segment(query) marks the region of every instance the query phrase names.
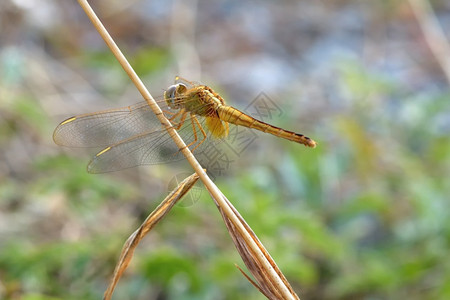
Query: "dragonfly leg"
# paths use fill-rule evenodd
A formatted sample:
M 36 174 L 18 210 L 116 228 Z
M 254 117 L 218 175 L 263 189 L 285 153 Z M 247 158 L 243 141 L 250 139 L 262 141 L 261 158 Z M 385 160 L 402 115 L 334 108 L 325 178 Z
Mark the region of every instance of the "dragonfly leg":
M 194 144 L 198 141 L 197 134 L 194 122 L 194 118 L 196 117 L 192 116 L 191 119 L 191 124 L 194 135 L 194 141 L 193 141 L 186 146 L 188 148 Z M 195 146 L 194 150 L 196 148 Z M 193 152 L 193 149 L 192 150 Z
M 175 113 L 167 110 L 163 110 L 164 115 L 170 116 L 174 116 L 172 115 L 177 114 Z
M 188 148 L 194 144 L 198 141 L 196 127 L 195 129 L 194 119 L 196 120 L 197 124 L 199 124 L 200 125 L 198 121 L 193 114 L 192 116 L 191 114 L 191 124 L 194 135 L 194 141 L 185 146 Z M 206 134 L 204 132 L 202 128 L 201 130 L 202 132 L 205 136 L 205 138 L 200 142 L 203 142 L 206 137 Z M 186 117 L 187 113 L 185 113 L 182 117 L 183 122 Z M 191 150 L 193 152 L 199 145 L 198 145 Z M 180 148 L 178 152 L 182 150 Z M 175 128 L 178 129 L 180 128 Z M 180 122 L 181 124 L 181 121 Z
M 183 113 L 181 117 L 179 122 L 177 123 L 173 123 L 173 127 L 177 130 L 179 130 L 184 123 L 187 116 L 187 112 L 183 110 L 182 109 Z
M 196 149 L 206 140 L 207 136 L 207 135 L 197 118 L 193 115 L 191 119 L 192 125 L 194 128 L 195 142 L 197 141 L 197 137 L 195 128 L 194 123 L 195 122 L 200 130 L 203 136 L 203 139 L 191 150 L 192 152 Z
M 186 118 L 186 111 L 183 109 L 181 109 L 181 110 L 175 113 L 166 111 L 164 111 L 165 114 L 172 115 L 169 119 L 168 117 L 168 119 L 174 128 L 178 130 L 183 124 Z M 176 118 L 180 116 L 181 114 L 181 117 L 179 121 L 178 122 L 174 121 Z
M 168 117 L 169 122 L 170 120 L 171 122 L 183 112 L 181 109 L 180 111 L 179 111 L 175 113 L 166 111 L 166 113 L 171 114 L 169 115 L 173 115 L 169 118 Z

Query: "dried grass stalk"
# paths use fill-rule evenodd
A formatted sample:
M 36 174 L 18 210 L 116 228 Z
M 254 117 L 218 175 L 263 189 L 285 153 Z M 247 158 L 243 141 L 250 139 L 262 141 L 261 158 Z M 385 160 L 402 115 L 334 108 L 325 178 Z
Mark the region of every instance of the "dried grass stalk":
M 239 213 L 224 195 L 222 195 L 224 200 L 229 206 L 245 228 L 247 232 L 258 246 L 264 257 L 260 257 L 248 244 L 246 239 L 239 232 L 231 221 L 223 211 L 221 206 L 216 202 L 217 207 L 223 218 L 226 226 L 240 255 L 248 269 L 252 274 L 256 281 L 253 281 L 239 266 L 235 265 L 247 279 L 263 294 L 269 299 L 300 299 L 294 291 L 287 280 L 282 273 L 268 252 L 255 234 Z M 271 267 L 278 275 L 282 282 L 282 286 L 280 286 L 280 281 L 272 276 L 271 272 L 266 268 L 262 261 L 268 261 Z M 290 298 L 286 298 L 283 292 L 283 288 L 287 288 L 289 290 Z
M 429 1 L 427 0 L 408 0 L 421 28 L 425 39 L 430 49 L 446 76 L 448 82 L 450 85 L 450 45 L 447 40 L 445 32 L 439 24 L 438 20 Z
M 179 184 L 147 218 L 139 228 L 128 238 L 123 247 L 117 264 L 114 271 L 113 276 L 107 289 L 104 294 L 104 300 L 110 300 L 117 284 L 121 276 L 129 264 L 133 256 L 134 251 L 139 243 L 143 238 L 158 222 L 162 220 L 165 216 L 178 201 L 192 188 L 199 178 L 197 174 L 194 174 L 188 177 Z

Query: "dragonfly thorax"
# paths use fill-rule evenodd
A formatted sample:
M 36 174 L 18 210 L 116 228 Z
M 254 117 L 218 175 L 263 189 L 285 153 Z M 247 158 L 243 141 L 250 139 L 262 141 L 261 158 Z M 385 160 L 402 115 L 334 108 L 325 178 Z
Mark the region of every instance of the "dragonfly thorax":
M 204 116 L 216 116 L 218 107 L 224 104 L 223 99 L 219 99 L 213 91 L 208 86 L 196 86 L 191 89 L 187 90 L 185 94 L 186 96 L 186 100 L 184 104 L 184 108 L 188 111 L 197 115 Z
M 189 88 L 184 83 L 177 83 L 172 85 L 165 91 L 164 96 L 166 102 L 169 107 L 173 109 L 184 109 L 188 112 L 192 113 L 196 115 L 205 116 L 217 115 L 216 110 L 218 107 L 225 104 L 223 99 L 210 88 L 206 86 L 200 85 Z

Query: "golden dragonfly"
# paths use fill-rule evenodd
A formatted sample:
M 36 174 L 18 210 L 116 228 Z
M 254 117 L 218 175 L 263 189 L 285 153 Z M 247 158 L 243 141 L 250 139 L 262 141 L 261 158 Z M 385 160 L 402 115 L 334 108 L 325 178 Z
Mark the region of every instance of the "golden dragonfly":
M 53 138 L 56 144 L 69 147 L 107 147 L 94 156 L 87 167 L 88 173 L 101 173 L 114 171 L 145 164 L 158 164 L 181 159 L 180 151 L 145 101 L 128 107 L 80 115 L 69 118 L 59 124 L 54 131 Z M 280 128 L 258 120 L 231 106 L 226 105 L 222 97 L 215 92 L 208 86 L 186 80 L 177 76 L 174 83 L 165 90 L 163 98 L 158 103 L 171 124 L 194 153 L 228 136 L 230 125 L 244 126 L 264 132 L 314 148 L 317 142 L 301 134 Z

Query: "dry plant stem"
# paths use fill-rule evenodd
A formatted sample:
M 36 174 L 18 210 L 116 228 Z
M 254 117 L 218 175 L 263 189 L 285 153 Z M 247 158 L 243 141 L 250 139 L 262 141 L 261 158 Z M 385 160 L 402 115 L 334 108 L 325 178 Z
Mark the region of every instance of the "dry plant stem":
M 256 283 L 245 274 L 241 268 L 237 267 L 247 279 L 262 293 L 269 299 L 284 299 L 277 288 L 277 282 L 273 280 L 271 276 L 264 271 L 266 270 L 259 265 L 259 261 L 255 259 L 255 254 L 252 249 L 248 248 L 247 244 L 238 231 L 236 231 L 234 226 L 223 212 L 222 208 L 215 202 L 222 216 L 230 234 L 237 249 L 247 267 L 253 275 L 258 283 Z M 225 196 L 222 196 L 229 206 L 240 220 L 246 229 L 246 230 L 252 238 L 273 268 L 289 290 L 294 299 L 300 299 L 293 290 L 288 282 L 268 252 L 249 226 L 238 212 Z
M 176 189 L 172 191 L 150 215 L 146 219 L 143 223 L 127 240 L 124 245 L 119 259 L 114 271 L 113 276 L 107 289 L 104 294 L 104 300 L 110 300 L 117 284 L 121 276 L 131 261 L 134 251 L 139 243 L 148 232 L 160 221 L 164 218 L 164 217 L 177 202 L 192 188 L 199 178 L 197 174 L 195 173 L 179 183 Z
M 438 21 L 429 2 L 426 0 L 409 0 L 411 6 L 421 28 L 428 45 L 439 64 L 444 72 L 450 85 L 450 45 L 446 38 L 445 34 L 440 26 Z
M 150 107 L 193 168 L 200 178 L 212 196 L 232 223 L 255 254 L 256 258 L 267 271 L 273 279 L 283 299 L 296 299 L 292 295 L 290 291 L 261 251 L 260 249 L 246 230 L 243 224 L 224 200 L 220 191 L 208 176 L 176 131 L 171 125 L 158 106 L 154 99 L 145 87 L 109 34 L 92 9 L 86 0 L 78 0 L 78 2 L 92 22 L 101 36 L 123 68 L 137 88 Z

